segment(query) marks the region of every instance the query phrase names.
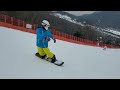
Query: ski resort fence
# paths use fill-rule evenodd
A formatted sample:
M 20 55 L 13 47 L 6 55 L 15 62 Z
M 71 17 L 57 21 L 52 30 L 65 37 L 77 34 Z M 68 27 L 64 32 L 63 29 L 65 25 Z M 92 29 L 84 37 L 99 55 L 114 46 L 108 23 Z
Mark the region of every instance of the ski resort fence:
M 0 14 L 0 26 L 2 26 L 15 29 L 20 30 L 25 32 L 29 32 L 35 34 L 36 34 L 36 31 L 35 30 L 38 25 L 39 24 L 32 24 L 28 23 L 23 20 L 17 19 L 13 17 L 11 17 L 7 15 Z M 84 39 L 71 35 L 64 33 L 54 29 L 51 30 L 51 31 L 53 35 L 54 35 L 56 39 L 62 40 L 74 43 L 88 45 L 102 47 L 107 46 L 109 48 L 120 48 L 120 47 L 108 44 L 106 44 L 100 43 L 99 46 L 97 42 Z

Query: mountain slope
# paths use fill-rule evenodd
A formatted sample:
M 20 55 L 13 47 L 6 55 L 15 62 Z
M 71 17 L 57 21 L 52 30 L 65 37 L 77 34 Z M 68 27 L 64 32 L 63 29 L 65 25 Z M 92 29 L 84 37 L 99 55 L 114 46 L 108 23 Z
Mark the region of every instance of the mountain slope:
M 98 27 L 105 28 L 114 28 L 119 30 L 120 32 L 120 11 L 98 11 L 100 12 L 95 12 L 92 14 L 87 15 L 79 16 L 79 21 L 83 21 L 83 20 L 92 25 L 94 25 Z
M 0 49 L 0 78 L 4 79 L 8 79 L 12 78 L 12 79 L 16 78 L 21 79 L 57 79 L 80 79 L 109 78 L 120 78 L 120 62 L 119 58 L 120 54 L 120 50 L 116 49 L 107 49 L 105 52 L 102 48 L 96 47 L 86 46 L 67 42 L 59 40 L 57 40 L 57 43 L 53 43 L 53 41 L 50 42 L 49 45 L 50 50 L 56 54 L 56 56 L 59 60 L 63 60 L 65 63 L 63 67 L 60 67 L 52 64 L 45 61 L 41 60 L 34 55 L 37 51 L 36 44 L 36 35 L 34 34 L 29 33 L 4 27 L 0 27 L 0 42 L 1 40 Z

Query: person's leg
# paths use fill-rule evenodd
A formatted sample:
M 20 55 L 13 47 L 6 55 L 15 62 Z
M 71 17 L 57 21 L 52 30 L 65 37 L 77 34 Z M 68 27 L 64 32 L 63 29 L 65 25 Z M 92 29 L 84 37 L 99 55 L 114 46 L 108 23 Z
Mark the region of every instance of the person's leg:
M 50 52 L 49 48 L 43 48 L 44 51 L 46 55 L 50 58 L 52 63 L 56 61 L 56 59 L 55 55 L 51 52 Z
M 46 55 L 43 49 L 44 48 L 36 47 L 38 48 L 38 52 L 42 59 L 46 57 Z
M 46 55 L 48 55 L 49 58 L 51 58 L 55 55 L 51 52 L 50 52 L 49 48 L 43 48 L 43 52 L 44 51 Z

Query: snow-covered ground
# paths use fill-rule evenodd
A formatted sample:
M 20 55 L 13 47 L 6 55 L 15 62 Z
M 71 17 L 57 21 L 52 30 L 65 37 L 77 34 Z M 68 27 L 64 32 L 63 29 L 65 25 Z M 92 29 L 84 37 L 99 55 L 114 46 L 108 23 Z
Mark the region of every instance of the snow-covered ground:
M 0 78 L 3 79 L 30 79 L 97 79 L 106 79 L 110 78 L 115 79 L 120 79 L 120 49 L 111 49 L 103 50 L 102 48 L 82 45 L 71 43 L 59 40 L 57 40 L 57 43 L 53 43 L 53 41 L 50 42 L 49 45 L 50 50 L 55 53 L 57 58 L 65 62 L 65 64 L 61 67 L 55 65 L 46 61 L 40 59 L 34 55 L 37 51 L 36 44 L 36 35 L 34 34 L 29 33 L 4 27 L 0 27 Z

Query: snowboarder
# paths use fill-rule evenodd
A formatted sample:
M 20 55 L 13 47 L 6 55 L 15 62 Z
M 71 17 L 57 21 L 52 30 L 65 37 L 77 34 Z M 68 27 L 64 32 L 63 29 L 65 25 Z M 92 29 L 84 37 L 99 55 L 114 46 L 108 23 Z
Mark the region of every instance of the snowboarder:
M 36 37 L 37 35 L 36 40 L 37 38 L 36 43 L 38 51 L 36 54 L 37 55 L 41 55 L 39 56 L 43 59 L 47 58 L 48 59 L 49 57 L 50 62 L 53 63 L 56 61 L 56 57 L 54 53 L 53 55 L 52 51 L 51 53 L 48 47 L 48 43 L 50 40 L 50 38 L 53 39 L 54 43 L 56 43 L 56 39 L 55 38 L 49 30 L 48 28 L 50 27 L 50 23 L 46 20 L 43 20 L 41 24 L 41 25 L 36 28 Z

